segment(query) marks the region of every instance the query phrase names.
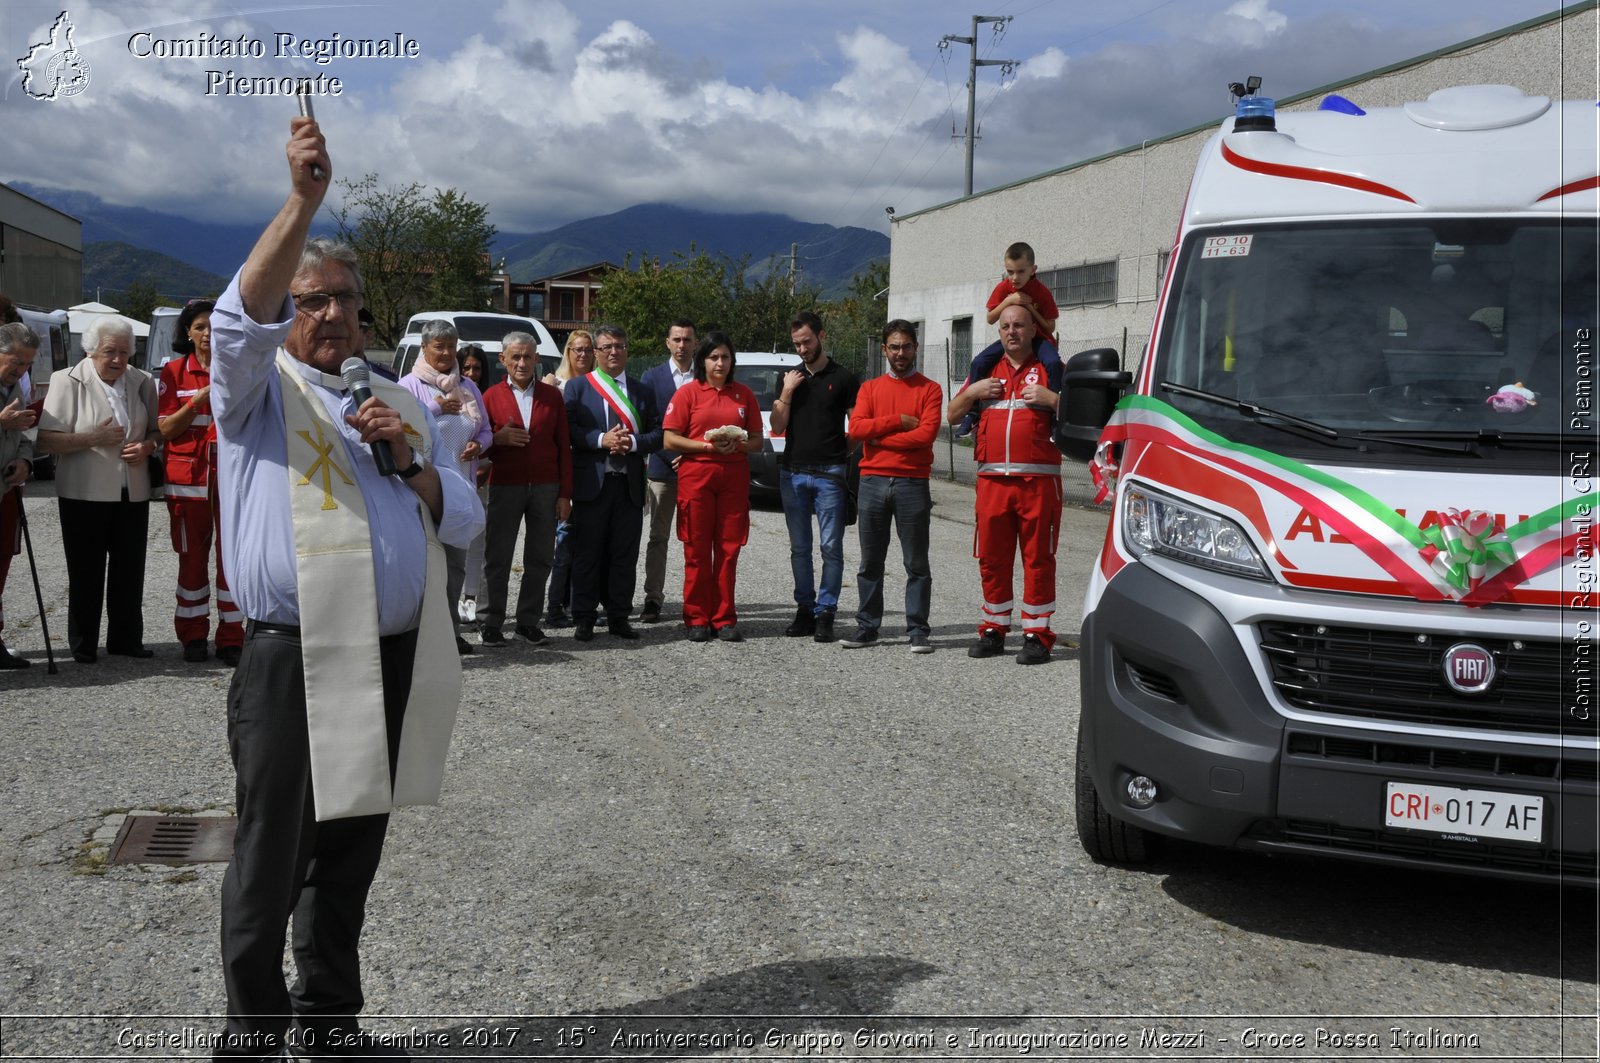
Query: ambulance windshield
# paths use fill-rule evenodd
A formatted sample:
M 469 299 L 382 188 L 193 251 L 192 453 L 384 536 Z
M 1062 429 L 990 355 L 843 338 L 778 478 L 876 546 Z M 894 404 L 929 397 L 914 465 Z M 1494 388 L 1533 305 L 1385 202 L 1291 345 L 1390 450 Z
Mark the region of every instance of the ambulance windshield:
M 1469 436 L 1558 441 L 1561 432 L 1593 425 L 1597 299 L 1595 222 L 1464 219 L 1432 222 L 1299 224 L 1202 231 L 1190 235 L 1164 323 L 1155 378 L 1316 421 L 1347 437 L 1363 432 L 1387 436 Z M 1171 392 L 1166 398 L 1191 417 L 1233 439 L 1285 449 L 1285 436 L 1227 406 Z M 1316 440 L 1290 446 L 1316 449 Z

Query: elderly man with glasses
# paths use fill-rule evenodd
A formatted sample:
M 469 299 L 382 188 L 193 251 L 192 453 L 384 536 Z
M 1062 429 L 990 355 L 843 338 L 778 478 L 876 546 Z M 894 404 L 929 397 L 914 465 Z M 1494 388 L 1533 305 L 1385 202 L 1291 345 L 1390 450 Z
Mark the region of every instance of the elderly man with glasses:
M 376 378 L 360 403 L 337 375 L 348 358 L 360 364 L 362 284 L 351 248 L 307 234 L 334 172 L 315 120 L 301 116 L 290 123 L 290 194 L 213 310 L 212 408 L 217 430 L 223 538 L 235 600 L 248 618 L 243 653 L 228 696 L 229 745 L 235 767 L 238 823 L 234 853 L 222 885 L 222 956 L 229 1017 L 216 1056 L 273 1056 L 287 1046 L 295 1055 L 374 1054 L 385 1044 L 360 1032 L 356 1017 L 363 1004 L 357 946 L 392 807 L 436 802 L 461 687 L 460 665 L 450 632 L 443 543 L 464 549 L 483 526 L 483 512 L 474 491 L 455 469 L 433 419 L 409 391 Z M 297 981 L 286 986 L 282 954 L 291 915 Z M 374 457 L 381 448 L 393 465 L 386 470 Z

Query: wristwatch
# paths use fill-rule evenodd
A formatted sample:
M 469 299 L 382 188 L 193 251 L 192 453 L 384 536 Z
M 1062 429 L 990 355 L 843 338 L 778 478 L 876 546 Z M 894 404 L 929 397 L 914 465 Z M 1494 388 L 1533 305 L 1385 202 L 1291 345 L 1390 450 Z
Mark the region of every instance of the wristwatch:
M 399 478 L 409 480 L 422 472 L 424 467 L 423 461 L 419 452 L 413 450 L 413 462 L 409 467 L 398 471 L 396 474 Z

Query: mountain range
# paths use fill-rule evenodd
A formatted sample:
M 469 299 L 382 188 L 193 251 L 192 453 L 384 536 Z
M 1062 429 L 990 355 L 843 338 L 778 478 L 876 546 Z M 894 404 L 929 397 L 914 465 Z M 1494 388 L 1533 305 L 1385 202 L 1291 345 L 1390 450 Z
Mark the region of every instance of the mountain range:
M 788 274 L 793 247 L 802 282 L 816 285 L 827 298 L 842 294 L 854 276 L 889 254 L 889 238 L 872 230 L 807 223 L 775 213 L 718 213 L 662 204 L 644 204 L 533 234 L 499 233 L 490 250 L 515 281 L 524 282 L 605 261 L 623 265 L 631 256 L 636 266 L 641 257 L 669 262 L 675 252 L 700 251 L 750 263 L 746 274 L 755 281 L 772 272 Z M 268 218 L 237 224 L 202 222 L 151 210 L 112 205 L 87 192 L 45 187 L 19 182 L 13 188 L 81 220 L 84 249 L 84 288 L 91 296 L 96 288 L 121 289 L 137 279 L 154 285 L 161 294 L 178 300 L 219 290 L 248 254 Z

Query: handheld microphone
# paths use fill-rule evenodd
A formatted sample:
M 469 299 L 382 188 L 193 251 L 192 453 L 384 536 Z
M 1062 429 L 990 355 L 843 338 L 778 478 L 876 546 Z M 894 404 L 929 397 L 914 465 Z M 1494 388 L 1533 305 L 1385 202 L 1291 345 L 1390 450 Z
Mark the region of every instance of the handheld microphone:
M 370 369 L 363 358 L 352 356 L 342 363 L 340 375 L 342 381 L 358 408 L 373 396 L 370 387 Z M 395 476 L 399 472 L 387 441 L 375 440 L 369 444 L 377 470 L 382 476 Z
M 299 115 L 315 120 L 311 94 L 311 87 L 309 79 L 301 79 L 297 84 L 295 94 Z M 325 181 L 325 174 L 320 164 L 312 163 L 311 172 L 314 179 L 318 181 Z

